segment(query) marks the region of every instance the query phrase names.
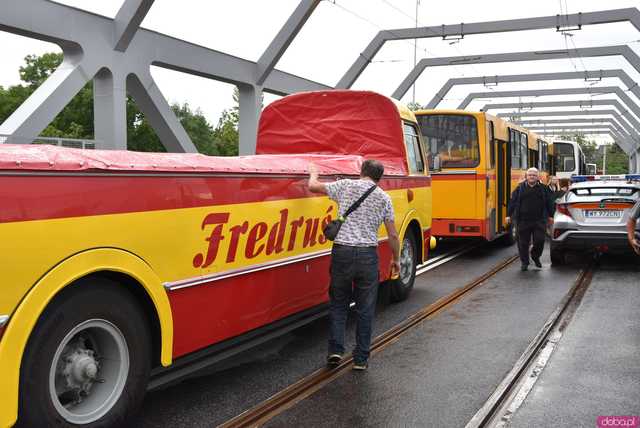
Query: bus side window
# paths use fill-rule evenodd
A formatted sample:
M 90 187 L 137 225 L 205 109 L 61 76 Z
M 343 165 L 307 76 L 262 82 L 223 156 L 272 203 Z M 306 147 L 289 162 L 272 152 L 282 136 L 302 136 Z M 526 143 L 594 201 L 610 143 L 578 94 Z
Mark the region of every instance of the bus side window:
M 519 169 L 521 165 L 520 164 L 521 155 L 520 150 L 520 133 L 514 130 L 510 130 L 511 157 L 511 167 L 515 169 Z
M 521 165 L 522 169 L 527 169 L 528 167 L 528 138 L 527 134 L 523 133 L 520 133 L 521 158 Z
M 413 124 L 404 123 L 403 130 L 404 128 L 404 137 L 407 154 L 410 173 L 417 174 L 421 174 L 425 172 L 425 165 L 416 128 Z

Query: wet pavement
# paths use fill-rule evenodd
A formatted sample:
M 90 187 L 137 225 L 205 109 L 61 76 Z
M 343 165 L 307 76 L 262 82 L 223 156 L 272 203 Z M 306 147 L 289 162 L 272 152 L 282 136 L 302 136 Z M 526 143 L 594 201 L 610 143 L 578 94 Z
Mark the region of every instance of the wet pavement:
M 458 303 L 414 329 L 372 359 L 366 373 L 350 372 L 267 424 L 268 427 L 288 427 L 303 424 L 312 427 L 339 427 L 348 426 L 381 427 L 397 426 L 410 427 L 458 427 L 466 424 L 498 385 L 538 332 L 564 295 L 569 291 L 578 271 L 576 267 L 551 270 L 547 259 L 543 269 L 521 272 L 517 262 L 491 279 L 484 285 L 462 298 Z
M 146 427 L 210 427 L 221 423 L 239 414 L 321 367 L 325 364 L 328 325 L 325 317 L 253 350 L 240 355 L 225 363 L 216 365 L 181 383 L 148 393 L 143 406 L 143 411 L 135 426 Z M 481 247 L 416 278 L 415 287 L 409 299 L 400 303 L 378 307 L 374 328 L 374 336 L 380 334 L 394 326 L 425 306 L 452 292 L 514 254 L 515 247 L 504 247 L 495 242 Z M 348 350 L 354 346 L 355 325 L 351 316 L 346 337 Z M 454 248 L 455 244 L 438 245 L 439 253 Z
M 362 373 L 348 373 L 267 424 L 272 427 L 297 426 L 464 426 L 508 372 L 575 280 L 580 266 L 576 265 L 551 269 L 543 256 L 544 269 L 520 272 L 518 261 L 432 319 L 426 321 L 372 358 L 369 371 Z M 148 394 L 137 427 L 208 427 L 215 426 L 248 409 L 323 366 L 326 352 L 327 321 L 323 318 L 254 350 L 245 353 L 224 364 L 218 364 L 190 379 Z M 515 248 L 490 244 L 466 254 L 417 278 L 415 289 L 408 301 L 380 307 L 377 314 L 374 335 L 380 334 L 402 321 L 423 307 L 450 293 L 514 254 Z M 347 348 L 353 346 L 354 324 L 349 324 Z M 632 347 L 638 349 L 637 322 L 626 334 L 636 334 Z M 628 274 L 638 284 L 638 272 Z M 516 426 L 530 426 L 527 420 Z M 595 308 L 604 303 L 594 302 Z
M 582 302 L 542 374 L 520 408 L 512 418 L 512 426 L 550 426 L 557 427 L 596 426 L 597 416 L 625 415 L 640 416 L 640 267 L 637 260 L 624 264 L 615 260 L 603 259 Z

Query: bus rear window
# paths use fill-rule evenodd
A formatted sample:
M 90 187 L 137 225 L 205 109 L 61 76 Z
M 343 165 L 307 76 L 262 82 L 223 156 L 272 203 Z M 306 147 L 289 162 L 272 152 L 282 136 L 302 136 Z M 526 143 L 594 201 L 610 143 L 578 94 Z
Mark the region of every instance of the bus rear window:
M 554 145 L 554 151 L 556 170 L 558 172 L 570 172 L 575 170 L 575 159 L 574 148 L 571 144 L 561 143 L 556 142 Z
M 465 168 L 474 167 L 479 164 L 479 152 L 477 122 L 475 117 L 464 115 L 433 114 L 435 115 L 421 115 L 417 116 L 420 127 L 430 154 L 429 163 L 430 168 L 438 167 L 443 168 Z

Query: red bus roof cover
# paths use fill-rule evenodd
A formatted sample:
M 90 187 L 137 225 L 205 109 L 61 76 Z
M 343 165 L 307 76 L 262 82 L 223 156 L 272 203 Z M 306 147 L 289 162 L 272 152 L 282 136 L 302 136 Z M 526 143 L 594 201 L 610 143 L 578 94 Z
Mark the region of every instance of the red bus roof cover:
M 75 171 L 79 172 L 102 171 L 124 172 L 131 171 L 144 171 L 192 173 L 197 172 L 257 173 L 276 174 L 307 174 L 309 163 L 317 164 L 320 174 L 343 174 L 358 175 L 363 160 L 361 156 L 297 154 L 293 155 L 263 155 L 228 157 L 217 157 L 198 154 L 160 153 L 149 153 L 129 151 L 85 150 L 37 144 L 24 145 L 0 144 L 0 172 L 4 170 L 17 171 Z
M 377 93 L 366 91 L 332 90 L 296 94 L 285 97 L 268 105 L 261 114 L 258 133 L 256 153 L 263 154 L 303 153 L 360 155 L 366 158 L 379 160 L 385 167 L 385 174 L 407 174 L 402 122 L 398 109 L 392 100 Z

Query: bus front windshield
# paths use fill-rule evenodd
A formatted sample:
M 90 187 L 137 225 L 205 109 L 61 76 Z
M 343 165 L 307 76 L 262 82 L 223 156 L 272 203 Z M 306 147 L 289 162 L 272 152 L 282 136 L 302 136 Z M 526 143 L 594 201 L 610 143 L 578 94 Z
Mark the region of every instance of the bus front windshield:
M 565 143 L 554 143 L 554 156 L 555 160 L 556 172 L 573 172 L 576 168 L 574 148 L 573 145 Z
M 429 168 L 468 168 L 477 166 L 479 162 L 479 152 L 477 122 L 475 117 L 467 115 L 435 114 L 431 115 L 416 115 L 429 152 Z

